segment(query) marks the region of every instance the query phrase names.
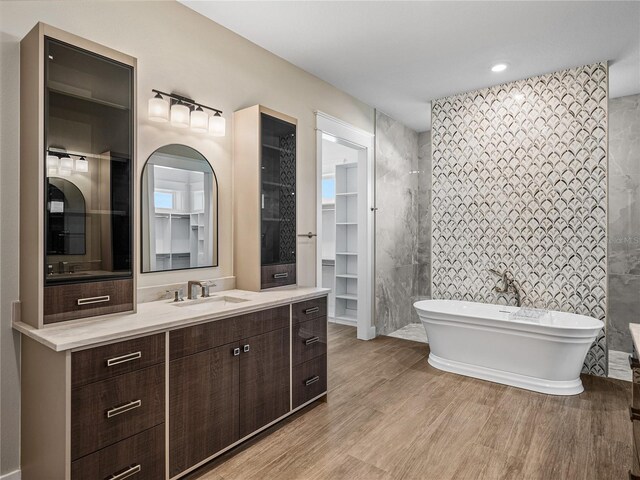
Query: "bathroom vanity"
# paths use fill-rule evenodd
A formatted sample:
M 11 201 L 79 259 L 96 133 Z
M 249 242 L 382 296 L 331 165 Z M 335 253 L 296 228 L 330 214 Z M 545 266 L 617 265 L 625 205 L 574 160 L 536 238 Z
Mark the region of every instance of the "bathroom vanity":
M 235 290 L 220 292 L 208 298 L 174 303 L 167 300 L 140 304 L 136 313 L 37 329 L 24 323 L 14 324 L 22 334 L 22 475 L 25 480 L 48 478 L 65 479 L 121 479 L 152 480 L 178 478 L 311 403 L 324 397 L 327 390 L 327 290 L 316 288 L 291 288 L 258 293 Z

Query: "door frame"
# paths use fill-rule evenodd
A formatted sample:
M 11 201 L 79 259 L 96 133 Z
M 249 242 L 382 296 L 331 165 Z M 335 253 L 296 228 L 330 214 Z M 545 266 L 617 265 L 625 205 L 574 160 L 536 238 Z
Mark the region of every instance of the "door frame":
M 339 119 L 320 111 L 316 111 L 316 234 L 316 286 L 322 286 L 322 250 L 321 246 L 322 236 L 322 139 L 323 133 L 334 137 L 342 143 L 350 144 L 364 151 L 366 170 L 366 179 L 359 179 L 359 185 L 366 184 L 366 214 L 359 215 L 359 223 L 363 220 L 366 236 L 364 250 L 358 258 L 360 272 L 360 261 L 364 262 L 362 289 L 359 288 L 357 327 L 357 339 L 368 340 L 375 338 L 376 334 L 373 320 L 374 250 L 374 160 L 375 136 L 374 134 L 358 128 Z

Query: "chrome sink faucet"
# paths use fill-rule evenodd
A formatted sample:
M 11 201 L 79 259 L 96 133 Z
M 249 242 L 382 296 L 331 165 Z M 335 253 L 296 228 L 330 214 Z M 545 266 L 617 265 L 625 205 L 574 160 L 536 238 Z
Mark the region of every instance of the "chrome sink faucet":
M 512 274 L 506 269 L 503 273 L 491 268 L 487 270 L 498 277 L 501 277 L 502 287 L 496 286 L 493 289 L 494 292 L 499 293 L 512 293 L 515 295 L 516 305 L 521 308 L 521 288 L 514 278 Z
M 201 287 L 201 297 L 205 298 L 209 297 L 210 288 L 216 286 L 216 284 L 205 281 L 188 281 L 188 299 L 198 299 L 198 292 L 197 287 Z

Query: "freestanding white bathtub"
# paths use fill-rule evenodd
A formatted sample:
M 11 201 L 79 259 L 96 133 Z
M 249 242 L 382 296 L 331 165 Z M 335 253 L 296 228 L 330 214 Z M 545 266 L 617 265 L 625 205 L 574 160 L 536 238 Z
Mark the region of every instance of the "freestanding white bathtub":
M 509 320 L 509 314 L 519 307 L 504 306 L 452 300 L 424 300 L 416 302 L 414 306 L 426 330 L 430 349 L 429 364 L 441 370 L 553 395 L 575 395 L 583 391 L 580 373 L 586 355 L 592 343 L 603 326 L 603 322 L 591 317 L 554 311 L 540 320 Z

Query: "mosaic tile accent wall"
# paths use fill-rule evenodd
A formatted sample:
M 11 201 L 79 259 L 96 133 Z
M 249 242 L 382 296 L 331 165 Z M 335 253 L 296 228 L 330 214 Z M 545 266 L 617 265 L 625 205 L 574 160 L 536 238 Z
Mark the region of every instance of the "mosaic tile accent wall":
M 607 129 L 608 71 L 606 63 L 597 63 L 437 100 L 432 105 L 433 184 L 432 217 L 432 298 L 448 298 L 490 303 L 514 303 L 512 296 L 499 296 L 491 290 L 497 283 L 487 268 L 509 269 L 523 288 L 523 305 L 586 314 L 605 320 L 607 284 Z M 603 330 L 590 350 L 582 371 L 598 375 L 607 375 L 606 343 Z

